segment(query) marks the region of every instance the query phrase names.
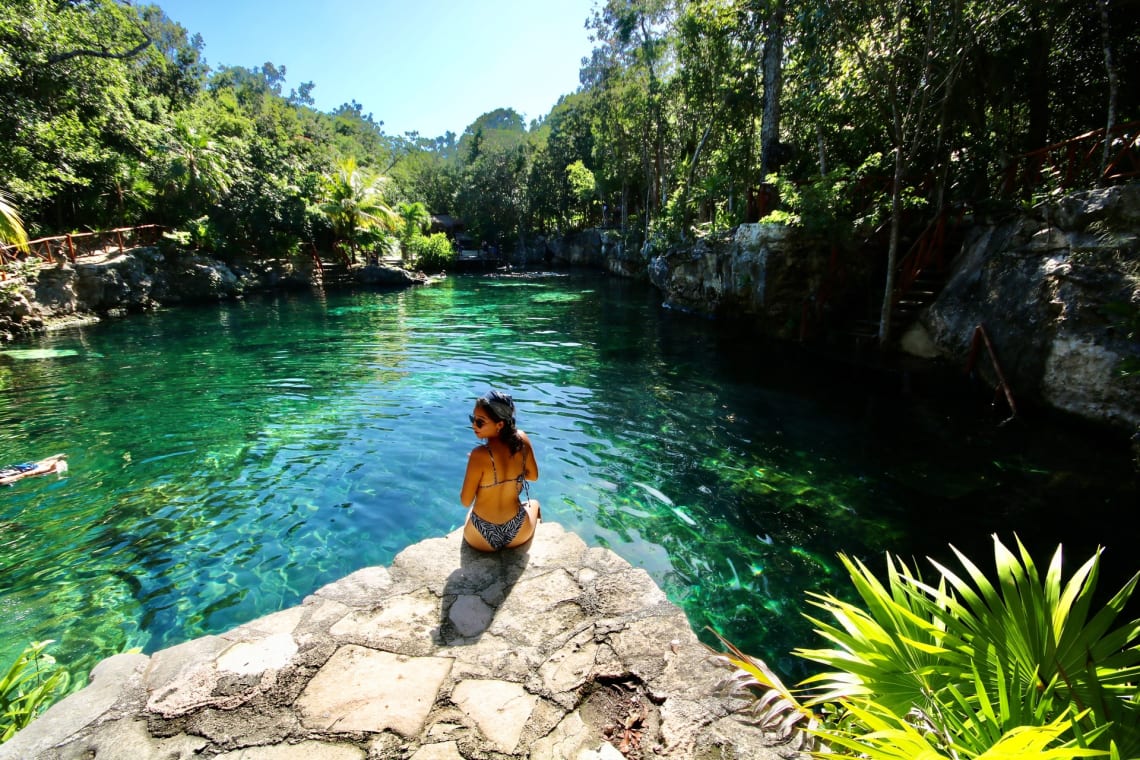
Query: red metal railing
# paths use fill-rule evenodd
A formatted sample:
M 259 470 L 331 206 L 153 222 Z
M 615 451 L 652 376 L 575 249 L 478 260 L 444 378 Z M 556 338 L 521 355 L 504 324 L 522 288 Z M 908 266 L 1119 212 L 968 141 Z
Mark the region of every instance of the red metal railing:
M 1009 417 L 1000 424 L 1004 424 L 1017 416 L 1017 409 L 1011 389 L 1006 379 L 989 336 L 982 324 L 978 324 L 973 331 L 969 355 L 966 367 L 967 375 L 973 371 L 977 362 L 980 347 L 984 345 L 990 359 L 997 381 L 997 385 L 995 389 L 994 403 L 996 403 L 998 395 L 1003 393 L 1011 413 Z
M 1140 120 L 1117 125 L 1106 135 L 1106 129 L 1095 130 L 1018 156 L 1007 166 L 1001 188 L 1003 195 L 1026 194 L 1041 186 L 1048 171 L 1054 172 L 1061 188 L 1117 182 L 1140 175 Z M 1109 143 L 1109 158 L 1102 172 L 1101 163 L 1104 159 L 1104 147 L 1107 139 Z
M 0 280 L 7 277 L 2 265 L 29 257 L 36 257 L 52 263 L 57 256 L 62 256 L 74 263 L 77 259 L 117 249 L 120 254 L 130 247 L 154 244 L 166 228 L 159 225 L 140 225 L 142 226 L 118 228 L 110 230 L 67 234 L 36 239 L 28 242 L 28 254 L 24 253 L 14 245 L 0 244 Z
M 954 225 L 960 222 L 965 212 L 963 207 L 955 209 L 945 208 L 930 222 L 900 261 L 898 265 L 898 279 L 896 283 L 896 295 L 905 295 L 913 286 L 918 278 L 926 271 L 932 270 L 936 272 L 943 271 L 948 263 L 946 255 L 946 240 L 948 225 Z

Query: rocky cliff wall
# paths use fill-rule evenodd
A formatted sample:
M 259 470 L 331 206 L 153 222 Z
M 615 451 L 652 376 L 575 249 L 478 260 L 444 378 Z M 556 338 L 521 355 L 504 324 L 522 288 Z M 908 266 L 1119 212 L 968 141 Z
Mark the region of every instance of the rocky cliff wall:
M 63 258 L 52 264 L 35 262 L 23 264 L 14 275 L 0 282 L 0 344 L 42 332 L 49 324 L 95 320 L 172 305 L 228 300 L 256 292 L 293 288 L 306 288 L 321 282 L 323 276 L 285 261 L 266 262 L 246 267 L 228 265 L 220 261 L 188 252 L 146 247 L 119 253 L 107 253 L 82 258 L 73 264 Z M 352 283 L 366 285 L 406 286 L 427 279 L 395 267 L 365 266 L 337 274 Z
M 728 233 L 699 238 L 688 244 L 673 247 L 651 258 L 648 263 L 649 280 L 664 294 L 666 305 L 703 314 L 749 320 L 770 335 L 783 338 L 797 337 L 805 319 L 812 319 L 818 314 L 819 298 L 831 284 L 830 249 L 781 224 L 757 224 L 742 224 Z
M 516 254 L 513 262 L 525 266 L 551 265 L 558 266 L 576 266 L 598 269 L 625 277 L 644 280 L 648 275 L 646 254 L 640 247 L 626 245 L 619 231 L 610 229 L 589 229 L 562 236 L 540 236 L 532 240 Z
M 1043 204 L 1022 215 L 996 222 L 976 221 L 968 231 L 966 241 L 938 298 L 920 317 L 918 328 L 904 339 L 903 346 L 932 345 L 936 353 L 965 363 L 976 326 L 983 324 L 993 343 L 995 352 L 1014 393 L 1090 419 L 1127 430 L 1140 428 L 1140 374 L 1124 375 L 1129 362 L 1140 363 L 1140 183 L 1086 192 Z M 987 356 L 979 355 L 980 369 L 993 375 Z
M 999 221 L 973 220 L 965 230 L 966 241 L 937 300 L 922 313 L 917 326 L 902 339 L 902 349 L 925 357 L 948 359 L 956 367 L 964 367 L 976 325 L 987 329 L 1014 395 L 1128 431 L 1140 429 L 1140 372 L 1124 373 L 1128 366 L 1140 368 L 1140 183 L 1068 195 Z M 848 302 L 879 302 L 870 259 L 844 254 L 841 268 L 831 259 L 831 249 L 779 224 L 747 224 L 721 235 L 704 237 L 648 258 L 648 279 L 663 293 L 666 304 L 698 313 L 751 321 L 769 335 L 786 339 L 810 335 Z M 979 369 L 993 373 L 984 354 Z

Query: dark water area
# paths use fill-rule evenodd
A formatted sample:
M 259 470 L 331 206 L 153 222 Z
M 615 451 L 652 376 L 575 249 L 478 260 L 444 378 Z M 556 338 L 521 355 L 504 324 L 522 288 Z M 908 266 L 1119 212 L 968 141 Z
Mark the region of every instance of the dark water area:
M 543 502 L 544 515 L 647 570 L 709 642 L 708 625 L 792 677 L 804 673 L 791 648 L 819 645 L 802 615 L 807 591 L 851 596 L 840 551 L 881 570 L 886 552 L 914 559 L 927 575 L 926 555 L 955 566 L 951 543 L 985 569 L 992 567 L 993 533 L 1012 548 L 1016 532 L 1042 569 L 1059 542 L 1064 544 L 1067 574 L 1103 545 L 1102 597 L 1114 592 L 1136 569 L 1138 481 L 1125 436 L 1041 409 L 1025 408 L 1019 418 L 1001 426 L 1005 411 L 953 368 L 908 370 L 763 339 L 737 326 L 663 309 L 652 287 L 614 278 L 546 273 L 509 277 L 462 276 L 411 291 L 277 295 L 217 306 L 176 309 L 50 334 L 34 344 L 0 348 L 0 457 L 6 464 L 67 451 L 72 467 L 67 477 L 26 480 L 0 491 L 0 661 L 8 661 L 28 641 L 55 638 L 54 655 L 80 673 L 110 654 L 134 647 L 150 652 L 297 604 L 310 592 L 361 567 L 386 563 L 412 543 L 456 529 L 465 517 L 457 498 L 467 452 L 476 442 L 466 421 L 473 399 L 491 386 L 513 393 L 543 473 L 532 494 Z

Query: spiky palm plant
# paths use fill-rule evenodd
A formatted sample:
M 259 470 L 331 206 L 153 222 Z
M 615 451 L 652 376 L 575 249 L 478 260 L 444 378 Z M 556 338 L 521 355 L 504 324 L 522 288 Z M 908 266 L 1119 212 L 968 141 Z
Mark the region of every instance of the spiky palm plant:
M 932 560 L 940 578 L 935 586 L 924 581 L 917 570 L 888 555 L 886 583 L 880 582 L 863 563 L 841 556 L 863 605 L 858 606 L 829 595 L 811 594 L 811 603 L 831 616 L 810 617 L 830 648 L 798 649 L 795 654 L 831 669 L 804 681 L 798 708 L 820 718 L 821 726 L 808 729 L 833 750 L 868 758 L 1044 758 L 1083 757 L 1140 758 L 1140 620 L 1113 627 L 1140 578 L 1138 573 L 1095 614 L 1092 608 L 1100 562 L 1100 550 L 1064 582 L 1059 546 L 1043 579 L 1020 540 L 1013 554 L 994 536 L 997 584 L 955 548 L 954 553 L 965 569 L 961 575 Z M 780 684 L 754 679 L 786 701 L 792 694 Z M 734 649 L 733 664 L 741 668 L 742 655 Z
M 0 243 L 12 245 L 21 251 L 28 252 L 28 239 L 21 219 L 9 195 L 0 188 Z
M 179 120 L 174 123 L 168 144 L 172 159 L 170 163 L 168 180 L 183 196 L 190 217 L 199 214 L 208 206 L 217 202 L 229 191 L 235 166 L 212 138 L 208 134 L 199 131 L 184 121 Z
M 355 261 L 356 252 L 361 236 L 369 230 L 376 229 L 392 232 L 398 228 L 399 217 L 384 201 L 382 189 L 383 178 L 368 178 L 357 165 L 354 158 L 348 157 L 338 163 L 335 171 L 325 177 L 324 186 L 324 198 L 319 207 L 331 223 L 337 242 L 348 243 L 349 253 L 346 257 L 350 263 Z

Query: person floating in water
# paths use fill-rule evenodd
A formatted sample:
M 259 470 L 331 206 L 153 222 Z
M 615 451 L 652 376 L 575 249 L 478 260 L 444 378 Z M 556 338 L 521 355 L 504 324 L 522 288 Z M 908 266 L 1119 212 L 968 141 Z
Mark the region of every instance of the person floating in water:
M 489 552 L 518 546 L 532 539 L 541 517 L 540 502 L 529 498 L 529 483 L 538 480 L 539 472 L 533 448 L 527 435 L 516 427 L 514 402 L 511 395 L 497 391 L 491 391 L 476 400 L 470 419 L 473 431 L 484 443 L 473 448 L 469 456 L 460 496 L 461 503 L 470 509 L 464 528 L 464 539 L 474 549 Z
M 65 454 L 60 454 L 35 462 L 30 462 L 7 466 L 0 469 L 0 485 L 10 485 L 23 478 L 27 477 L 44 475 L 54 473 L 61 475 L 67 472 L 68 468 Z

